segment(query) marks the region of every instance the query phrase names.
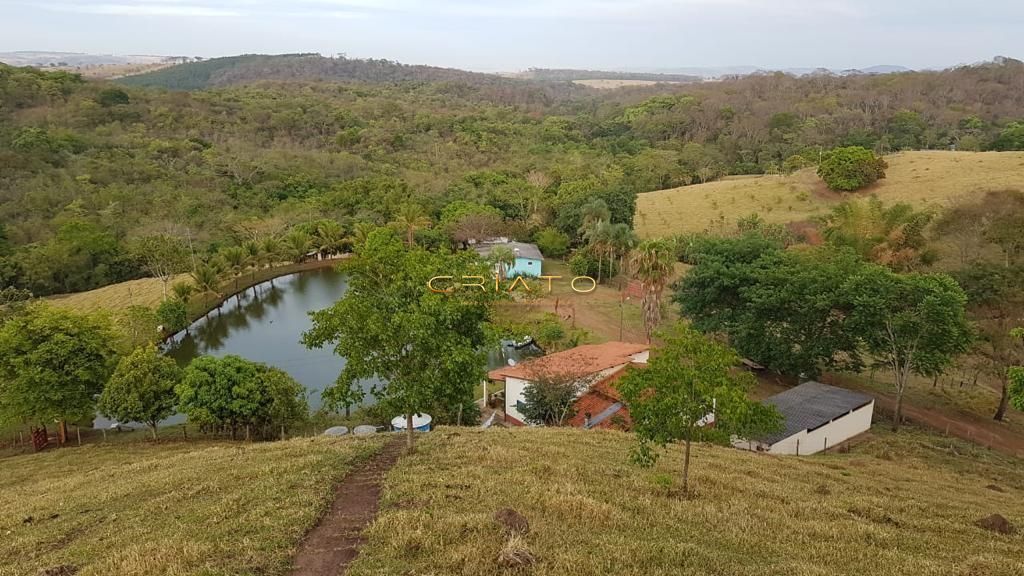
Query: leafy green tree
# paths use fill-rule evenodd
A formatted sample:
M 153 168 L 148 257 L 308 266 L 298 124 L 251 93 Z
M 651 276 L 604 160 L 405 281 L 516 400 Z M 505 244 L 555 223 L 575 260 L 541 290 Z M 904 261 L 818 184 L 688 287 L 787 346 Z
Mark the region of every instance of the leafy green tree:
M 1024 121 L 1012 122 L 1002 129 L 998 136 L 992 144 L 992 149 L 1000 151 L 1007 151 L 1024 150 Z
M 128 307 L 116 317 L 117 328 L 127 345 L 127 349 L 133 349 L 154 343 L 160 336 L 157 328 L 161 323 L 155 311 L 148 306 L 134 305 Z
M 641 282 L 643 319 L 646 336 L 649 343 L 655 330 L 661 321 L 663 292 L 674 271 L 676 249 L 671 241 L 660 239 L 645 241 L 638 245 L 631 258 L 631 269 L 633 277 Z
M 830 189 L 840 191 L 854 191 L 865 187 L 884 177 L 887 166 L 886 162 L 867 149 L 857 146 L 834 149 L 827 154 L 819 165 L 818 174 Z
M 330 308 L 313 313 L 313 328 L 302 337 L 306 346 L 317 349 L 331 344 L 335 352 L 347 360 L 335 386 L 350 386 L 361 380 L 376 377 L 381 381 L 371 391 L 384 409 L 406 415 L 408 426 L 407 446 L 413 447 L 412 416 L 430 410 L 436 405 L 453 406 L 472 398 L 474 386 L 485 377 L 482 349 L 489 340 L 485 325 L 489 317 L 489 303 L 495 297 L 493 293 L 469 289 L 452 293 L 436 293 L 427 288 L 428 280 L 440 274 L 459 277 L 465 274 L 488 276 L 487 268 L 474 255 L 463 252 L 451 255 L 406 247 L 389 228 L 375 230 L 345 267 L 350 279 L 347 294 Z
M 557 229 L 552 227 L 547 227 L 537 233 L 536 240 L 537 245 L 544 256 L 552 258 L 562 258 L 567 254 L 570 240 L 568 236 L 564 234 Z
M 945 370 L 957 356 L 967 350 L 972 340 L 972 332 L 965 314 L 966 294 L 953 279 L 943 274 L 896 274 L 882 266 L 869 265 L 851 278 L 844 289 L 851 304 L 850 312 L 846 322 L 847 327 L 863 341 L 866 351 L 891 368 L 895 379 L 896 409 L 894 414 L 893 429 L 898 430 L 902 416 L 903 397 L 911 375 L 934 376 Z
M 90 420 L 95 416 L 95 398 L 102 390 L 117 360 L 116 337 L 108 320 L 102 316 L 85 315 L 37 304 L 0 325 L 0 420 L 28 422 L 44 426 L 47 422 L 60 421 L 63 440 L 67 421 Z
M 735 369 L 739 359 L 735 352 L 723 345 L 713 342 L 692 329 L 679 325 L 663 336 L 664 345 L 652 351 L 647 367 L 630 369 L 617 385 L 629 409 L 639 444 L 633 458 L 643 464 L 651 464 L 657 456 L 651 445 L 664 447 L 671 443 L 684 441 L 683 490 L 689 492 L 689 477 L 691 442 L 728 444 L 734 436 L 747 437 L 773 432 L 779 428 L 782 419 L 774 408 L 749 399 L 748 394 L 755 384 L 754 376 Z M 715 425 L 707 425 L 712 414 Z
M 166 333 L 175 333 L 185 328 L 188 324 L 188 317 L 187 306 L 183 301 L 176 299 L 170 299 L 162 302 L 156 309 L 156 316 Z
M 185 368 L 181 382 L 176 387 L 179 409 L 188 416 L 190 421 L 206 427 L 227 427 L 235 439 L 240 428 L 246 431 L 247 436 L 254 430 L 264 437 L 270 437 L 283 429 L 305 420 L 308 410 L 302 386 L 281 370 L 231 355 L 220 358 L 202 356 L 195 359 Z
M 1010 389 L 1011 383 L 1008 379 L 1009 368 L 1024 363 L 1024 342 L 1012 335 L 1012 330 L 1017 326 L 1024 325 L 1024 268 L 976 261 L 956 273 L 955 278 L 968 296 L 968 315 L 979 337 L 974 350 L 985 359 L 988 372 L 1001 383 L 1000 400 L 994 415 L 995 420 L 1004 420 L 1011 396 Z
M 182 378 L 182 371 L 172 359 L 162 354 L 154 345 L 138 348 L 128 355 L 122 357 L 99 398 L 98 409 L 105 416 L 119 422 L 142 422 L 150 427 L 153 438 L 157 439 L 157 429 L 159 422 L 173 415 L 177 398 L 175 388 Z

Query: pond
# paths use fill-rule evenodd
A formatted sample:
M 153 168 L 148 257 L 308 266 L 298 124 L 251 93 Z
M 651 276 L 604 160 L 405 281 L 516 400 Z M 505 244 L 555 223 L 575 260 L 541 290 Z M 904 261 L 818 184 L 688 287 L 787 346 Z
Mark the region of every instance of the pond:
M 308 312 L 327 308 L 343 296 L 348 288 L 345 275 L 331 268 L 322 268 L 293 274 L 262 283 L 224 302 L 222 306 L 191 325 L 188 330 L 178 334 L 167 343 L 165 352 L 183 366 L 200 355 L 223 356 L 232 354 L 280 368 L 287 372 L 306 388 L 311 411 L 322 406 L 321 391 L 334 383 L 345 364 L 345 359 L 335 355 L 331 349 L 311 350 L 302 345 L 300 336 L 313 325 Z M 503 365 L 514 353 L 502 348 L 488 353 L 488 368 Z M 362 388 L 368 391 L 379 379 L 361 381 Z M 176 415 L 164 423 L 177 423 L 183 421 L 182 415 Z M 96 420 L 95 426 L 107 426 L 111 423 L 103 418 Z M 373 403 L 372 397 L 368 393 L 365 403 Z

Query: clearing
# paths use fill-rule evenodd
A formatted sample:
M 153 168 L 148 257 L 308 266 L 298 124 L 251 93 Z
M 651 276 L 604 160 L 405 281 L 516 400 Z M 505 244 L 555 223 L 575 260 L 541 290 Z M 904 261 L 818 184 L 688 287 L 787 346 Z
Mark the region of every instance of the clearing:
M 35 574 L 42 569 L 63 565 L 78 566 L 78 576 L 129 574 L 135 576 L 165 574 L 284 574 L 291 565 L 297 543 L 334 498 L 332 486 L 350 470 L 380 450 L 386 438 L 318 438 L 254 444 L 201 441 L 94 445 L 0 459 L 0 575 Z
M 368 541 L 346 574 L 353 576 L 388 574 L 517 574 L 582 576 L 594 574 L 697 575 L 969 574 L 1010 575 L 1024 574 L 1024 534 L 999 536 L 975 526 L 974 521 L 998 512 L 1020 527 L 1024 522 L 1024 462 L 970 445 L 907 428 L 897 436 L 876 428 L 848 453 L 799 458 L 771 456 L 718 447 L 697 446 L 693 458 L 697 497 L 684 499 L 676 488 L 682 460 L 678 446 L 649 471 L 628 463 L 635 437 L 618 431 L 539 429 L 444 430 L 421 437 L 416 455 L 403 457 L 388 476 L 379 517 L 367 533 Z M 529 534 L 510 542 L 493 516 L 509 506 L 529 520 Z M 504 548 L 509 559 L 503 567 L 498 560 Z
M 713 182 L 640 194 L 637 201 L 636 230 L 641 237 L 656 237 L 732 226 L 737 219 L 756 213 L 769 222 L 783 223 L 804 221 L 823 214 L 846 198 L 864 197 L 874 194 L 887 203 L 906 202 L 918 208 L 949 206 L 989 190 L 1015 189 L 1024 190 L 1024 152 L 979 152 L 921 151 L 899 153 L 885 157 L 889 165 L 886 178 L 866 190 L 851 194 L 841 194 L 828 191 L 815 174 L 815 168 L 803 170 L 789 176 L 770 176 L 731 178 Z

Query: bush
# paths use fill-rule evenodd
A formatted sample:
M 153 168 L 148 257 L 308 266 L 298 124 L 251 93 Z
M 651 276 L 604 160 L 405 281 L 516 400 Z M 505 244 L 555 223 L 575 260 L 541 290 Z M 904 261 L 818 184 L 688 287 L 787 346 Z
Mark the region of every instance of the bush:
M 181 380 L 182 372 L 173 360 L 159 352 L 153 345 L 137 349 L 128 356 L 122 358 L 99 398 L 98 409 L 101 413 L 121 423 L 132 422 L 141 422 L 150 426 L 154 439 L 160 421 L 174 414 L 176 399 L 175 387 Z
M 568 251 L 570 239 L 567 235 L 552 227 L 549 227 L 544 229 L 537 234 L 536 241 L 537 246 L 545 257 L 560 258 L 564 256 Z
M 783 162 L 782 169 L 784 173 L 788 175 L 812 165 L 812 162 L 800 155 L 792 155 Z
M 161 303 L 156 310 L 157 319 L 163 327 L 164 331 L 170 333 L 176 332 L 183 329 L 187 326 L 187 308 L 185 303 L 177 299 L 168 299 Z
M 588 250 L 584 249 L 580 249 L 575 252 L 569 261 L 569 266 L 572 273 L 576 276 L 588 276 L 596 278 L 598 274 L 599 264 L 597 257 Z
M 854 191 L 865 187 L 884 177 L 887 164 L 883 159 L 878 157 L 871 151 L 859 146 L 853 146 L 844 148 L 837 148 L 828 153 L 819 166 L 818 174 L 830 189 L 840 191 Z

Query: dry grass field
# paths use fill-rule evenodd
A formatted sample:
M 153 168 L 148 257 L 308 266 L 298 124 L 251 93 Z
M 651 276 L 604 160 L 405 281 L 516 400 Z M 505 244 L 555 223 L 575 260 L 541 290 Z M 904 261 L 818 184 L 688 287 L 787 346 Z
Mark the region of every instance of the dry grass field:
M 67 564 L 78 568 L 78 576 L 112 575 L 218 575 L 285 574 L 298 541 L 331 500 L 333 484 L 351 468 L 382 448 L 383 438 L 313 439 L 256 444 L 195 442 L 189 443 L 138 443 L 70 448 L 0 459 L 0 576 L 36 574 L 44 569 Z
M 368 542 L 348 572 L 350 576 L 394 574 L 483 575 L 518 574 L 574 576 L 593 575 L 763 575 L 820 576 L 840 574 L 905 575 L 1018 575 L 1024 573 L 1024 534 L 998 535 L 974 526 L 975 520 L 998 512 L 1020 527 L 1024 524 L 1024 462 L 908 428 L 897 437 L 880 429 L 847 453 L 800 458 L 767 456 L 726 448 L 696 446 L 693 462 L 697 496 L 687 500 L 677 490 L 682 450 L 676 448 L 649 471 L 627 461 L 635 439 L 624 432 L 540 429 L 446 430 L 423 437 L 416 455 L 402 458 L 386 480 L 381 514 L 368 532 Z M 527 518 L 530 532 L 509 545 L 493 515 L 508 506 Z M 498 559 L 504 550 L 518 556 L 503 566 Z
M 840 194 L 828 191 L 817 177 L 813 168 L 801 171 L 789 176 L 767 176 L 726 180 L 641 194 L 638 199 L 635 226 L 642 237 L 663 236 L 733 225 L 736 220 L 754 213 L 771 222 L 785 223 L 805 220 L 822 214 L 844 199 L 875 194 L 887 203 L 906 202 L 920 208 L 949 206 L 989 190 L 1012 189 L 1024 190 L 1024 153 L 924 151 L 901 153 L 885 157 L 889 164 L 886 178 L 867 190 L 852 194 Z
M 145 278 L 106 286 L 101 288 L 85 292 L 50 297 L 45 300 L 56 306 L 73 309 L 79 312 L 90 312 L 105 311 L 116 312 L 133 305 L 138 305 L 155 308 L 163 301 L 163 284 L 160 280 L 153 278 Z M 168 284 L 168 288 L 177 282 L 184 281 L 191 282 L 190 275 L 182 274 L 177 276 Z

